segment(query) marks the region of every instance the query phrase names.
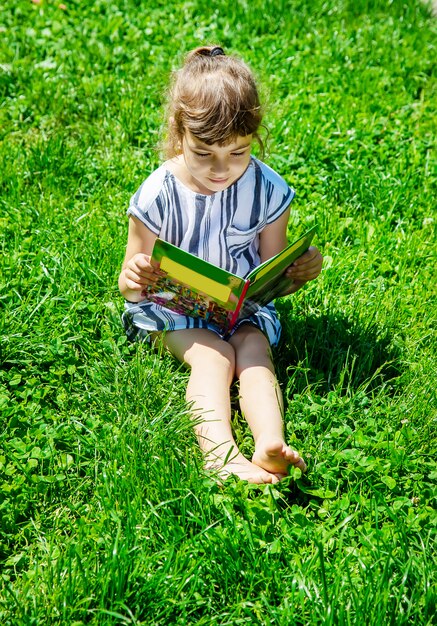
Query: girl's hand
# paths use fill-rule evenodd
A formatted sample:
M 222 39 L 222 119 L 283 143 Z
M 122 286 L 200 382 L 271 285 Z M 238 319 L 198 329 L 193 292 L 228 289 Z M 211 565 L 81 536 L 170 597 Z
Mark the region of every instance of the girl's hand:
M 162 273 L 159 269 L 159 265 L 151 262 L 151 257 L 143 253 L 137 253 L 126 263 L 121 273 L 119 283 L 123 294 L 127 300 L 134 302 L 138 302 L 144 299 L 146 292 L 146 288 L 151 285 L 155 284 Z
M 295 292 L 307 282 L 316 278 L 321 273 L 323 258 L 319 250 L 316 247 L 312 246 L 290 266 L 286 269 L 285 276 L 291 280 L 290 288 L 285 291 L 283 295 L 286 295 Z

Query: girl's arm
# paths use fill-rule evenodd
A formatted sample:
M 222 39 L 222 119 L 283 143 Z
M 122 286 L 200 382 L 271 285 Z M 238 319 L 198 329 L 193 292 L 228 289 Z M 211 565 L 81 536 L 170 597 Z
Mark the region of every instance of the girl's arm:
M 285 274 L 290 280 L 290 286 L 284 291 L 282 295 L 286 295 L 295 292 L 307 282 L 316 278 L 321 273 L 323 258 L 317 247 L 311 246 L 308 250 L 291 265 L 287 269 Z M 274 222 L 266 226 L 260 234 L 260 249 L 261 263 L 282 251 L 288 244 L 286 233 L 290 210 L 287 210 Z
M 153 246 L 157 236 L 144 225 L 141 221 L 130 215 L 129 222 L 128 240 L 125 257 L 118 282 L 120 290 L 125 299 L 131 302 L 139 302 L 144 300 L 144 295 L 145 287 L 154 283 L 160 275 L 158 267 L 151 264 L 151 257 Z
M 287 226 L 290 214 L 290 209 L 287 209 L 279 218 L 265 227 L 260 234 L 259 251 L 262 263 L 271 258 L 283 250 L 288 245 L 287 234 Z

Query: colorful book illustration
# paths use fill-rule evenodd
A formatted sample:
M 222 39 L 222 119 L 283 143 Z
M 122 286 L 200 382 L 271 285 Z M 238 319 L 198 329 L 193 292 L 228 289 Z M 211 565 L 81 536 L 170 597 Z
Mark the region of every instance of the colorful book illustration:
M 147 288 L 146 299 L 181 314 L 202 318 L 225 332 L 231 329 L 239 319 L 250 315 L 259 308 L 281 295 L 290 281 L 283 276 L 286 268 L 290 265 L 308 249 L 318 227 L 314 226 L 296 241 L 288 246 L 280 253 L 255 268 L 246 278 L 242 278 L 158 238 L 155 242 L 152 257 L 166 274 L 153 285 Z

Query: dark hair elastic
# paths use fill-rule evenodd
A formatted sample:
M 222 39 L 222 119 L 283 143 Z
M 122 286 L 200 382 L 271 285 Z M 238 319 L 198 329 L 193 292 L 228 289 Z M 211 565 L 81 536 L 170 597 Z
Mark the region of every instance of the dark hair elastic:
M 221 47 L 217 46 L 213 48 L 212 48 L 210 52 L 210 57 L 221 56 L 221 55 L 225 56 L 224 50 Z

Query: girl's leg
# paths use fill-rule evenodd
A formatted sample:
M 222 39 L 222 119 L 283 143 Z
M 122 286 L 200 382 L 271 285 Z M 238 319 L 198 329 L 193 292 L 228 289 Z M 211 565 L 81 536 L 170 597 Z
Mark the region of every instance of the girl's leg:
M 290 464 L 297 466 L 304 471 L 307 467 L 299 454 L 286 445 L 284 438 L 283 415 L 283 400 L 282 395 L 271 358 L 271 350 L 267 339 L 259 329 L 248 324 L 240 327 L 231 338 L 229 342 L 235 350 L 235 372 L 240 381 L 240 406 L 254 437 L 255 449 L 252 462 L 273 473 L 285 475 Z
M 163 337 L 164 344 L 176 358 L 190 367 L 191 371 L 187 387 L 186 398 L 190 404 L 195 422 L 195 428 L 200 446 L 205 456 L 205 464 L 207 468 L 216 468 L 223 477 L 232 473 L 250 482 L 259 483 L 270 483 L 278 481 L 278 477 L 263 468 L 248 461 L 240 452 L 235 442 L 231 428 L 230 388 L 235 372 L 235 352 L 233 347 L 211 331 L 203 329 L 189 329 L 169 332 Z

